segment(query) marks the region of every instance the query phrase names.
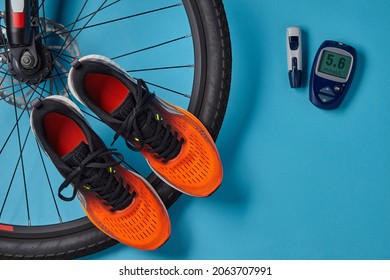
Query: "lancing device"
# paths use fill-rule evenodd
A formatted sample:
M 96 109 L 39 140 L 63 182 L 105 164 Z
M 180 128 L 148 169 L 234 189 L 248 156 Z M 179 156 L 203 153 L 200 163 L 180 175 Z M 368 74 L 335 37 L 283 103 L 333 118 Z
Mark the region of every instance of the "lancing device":
M 298 88 L 301 86 L 302 74 L 302 48 L 301 33 L 301 29 L 297 27 L 288 27 L 287 30 L 287 47 L 288 69 L 289 79 L 291 88 Z

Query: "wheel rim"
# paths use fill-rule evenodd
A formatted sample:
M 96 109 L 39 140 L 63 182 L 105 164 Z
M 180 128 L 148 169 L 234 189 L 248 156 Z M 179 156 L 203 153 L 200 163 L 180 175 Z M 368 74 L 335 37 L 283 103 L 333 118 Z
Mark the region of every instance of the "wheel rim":
M 115 59 L 119 63 L 129 57 L 159 48 L 168 46 L 177 43 L 181 43 L 188 39 L 191 47 L 191 53 L 194 57 L 191 63 L 187 63 L 158 67 L 142 67 L 129 69 L 129 73 L 133 75 L 138 73 L 143 74 L 160 71 L 177 71 L 185 69 L 191 69 L 191 73 L 185 75 L 188 81 L 188 76 L 192 76 L 189 91 L 200 95 L 202 86 L 199 82 L 201 79 L 201 74 L 205 71 L 201 71 L 202 61 L 202 56 L 198 55 L 202 52 L 202 31 L 197 29 L 198 27 L 195 23 L 197 19 L 196 11 L 192 10 L 191 1 L 184 1 L 184 6 L 192 25 L 188 27 L 188 32 L 185 32 L 178 36 L 174 36 L 168 39 L 160 40 L 155 43 L 151 43 L 147 46 L 139 47 L 135 47 L 131 50 L 120 54 L 114 54 L 108 57 Z M 56 209 L 58 222 L 50 225 L 35 225 L 31 218 L 32 213 L 26 213 L 31 219 L 27 219 L 27 225 L 22 224 L 15 226 L 4 219 L 6 203 L 10 203 L 7 199 L 4 204 L 4 198 L 10 195 L 9 186 L 3 197 L 0 191 L 0 201 L 2 208 L 0 218 L 0 236 L 18 238 L 25 238 L 50 237 L 63 235 L 79 231 L 94 226 L 84 217 L 80 218 L 74 217 L 68 217 L 64 218 L 57 204 L 61 203 L 56 196 L 56 187 L 59 183 L 52 183 L 48 180 L 50 187 L 50 192 L 49 196 L 51 196 Z M 24 132 L 26 143 L 30 141 L 37 151 L 36 156 L 37 160 L 46 163 L 41 165 L 44 170 L 45 175 L 51 172 L 55 172 L 48 161 L 42 160 L 45 156 L 34 141 L 28 139 L 32 138 L 28 125 L 20 123 L 16 125 L 18 117 L 18 110 L 24 111 L 28 113 L 29 103 L 25 102 L 24 108 L 22 104 L 17 105 L 8 103 L 8 114 L 12 113 L 11 108 L 14 112 L 14 122 L 16 126 L 15 131 L 15 135 L 11 137 L 17 138 L 17 149 L 24 151 L 25 147 L 24 142 L 21 136 Z M 195 112 L 199 109 L 198 106 L 201 96 L 196 96 L 196 98 L 189 99 L 190 94 L 162 85 L 161 82 L 156 82 L 149 78 L 147 80 L 152 90 L 154 89 L 179 96 L 186 99 L 183 101 L 173 102 L 166 97 L 164 98 L 183 107 L 189 107 L 190 111 Z M 67 95 L 65 79 L 58 70 L 54 74 L 61 78 L 58 78 L 57 84 L 48 85 L 49 81 L 44 85 L 40 86 L 42 96 L 48 95 L 50 91 L 55 90 L 58 92 L 62 92 L 59 87 L 63 87 L 63 95 Z M 172 9 L 177 9 L 181 8 L 183 13 L 185 14 L 183 7 L 181 3 L 176 3 L 147 10 L 118 18 L 122 18 L 127 17 L 127 19 L 139 17 L 141 15 L 147 15 Z M 62 61 L 68 60 L 65 69 L 69 68 L 71 55 L 67 53 L 75 55 L 88 48 L 84 47 L 85 42 L 80 42 L 77 38 L 73 45 L 69 44 L 69 48 L 62 57 Z M 89 121 L 96 123 L 96 131 L 104 131 L 103 139 L 111 139 L 111 135 L 103 124 L 99 123 L 87 109 L 83 108 L 84 113 L 86 114 Z M 28 187 L 28 182 L 22 184 L 23 188 L 21 197 L 26 201 L 27 212 L 29 212 L 29 203 L 33 197 L 29 196 Z M 41 29 L 44 29 L 46 25 L 54 27 L 60 30 L 61 25 L 53 20 L 48 20 L 45 16 L 40 20 Z M 103 3 L 104 10 L 108 10 L 121 1 L 100 1 L 100 5 Z M 16 170 L 15 175 L 18 171 L 25 174 L 21 176 L 24 181 L 26 176 L 26 170 L 23 171 L 23 156 L 19 157 L 20 167 Z M 79 34 L 77 28 L 70 23 L 62 25 L 66 27 L 73 27 L 73 32 L 65 33 L 61 34 Z M 89 21 L 90 26 L 96 25 L 95 27 L 102 26 L 96 24 L 108 22 L 107 19 L 102 18 L 94 24 L 93 21 Z M 71 204 L 67 203 L 67 208 L 72 207 L 78 207 L 78 202 L 72 202 Z M 61 183 L 63 179 L 57 174 L 56 178 L 51 180 Z M 190 34 L 192 33 L 189 29 L 195 30 L 196 34 L 192 42 Z M 80 14 L 78 20 L 86 16 L 80 13 Z M 21 100 L 28 101 L 24 94 Z M 5 152 L 0 154 L 0 162 Z M 122 145 L 119 149 L 126 152 Z M 85 11 L 83 12 L 87 15 L 92 14 Z M 140 156 L 138 156 L 137 161 L 141 161 Z M 86 17 L 84 23 L 88 21 L 88 17 Z M 148 178 L 154 180 L 153 175 Z M 17 181 L 13 181 L 12 184 L 17 184 Z M 50 32 L 45 34 L 49 37 Z M 62 51 L 56 50 L 57 54 Z M 66 41 L 71 40 L 69 36 Z M 31 94 L 26 97 L 31 98 Z M 132 157 L 137 157 L 137 155 L 132 155 Z M 94 29 L 90 27 L 89 30 Z M 80 37 L 80 35 L 73 37 Z M 108 54 L 100 53 L 104 55 Z M 87 2 L 86 0 L 83 5 Z

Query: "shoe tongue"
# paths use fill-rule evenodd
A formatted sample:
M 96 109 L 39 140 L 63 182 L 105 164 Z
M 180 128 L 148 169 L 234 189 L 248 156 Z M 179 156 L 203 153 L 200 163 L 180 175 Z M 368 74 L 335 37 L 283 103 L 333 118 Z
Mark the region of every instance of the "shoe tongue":
M 88 145 L 85 142 L 81 141 L 80 144 L 69 153 L 63 157 L 62 156 L 62 160 L 69 166 L 72 167 L 76 167 L 80 165 L 80 164 L 91 152 Z
M 117 109 L 112 112 L 111 115 L 115 118 L 124 121 L 133 110 L 136 104 L 135 98 L 131 92 L 129 92 L 128 95 L 121 105 L 119 105 Z M 152 135 L 145 134 L 144 127 L 146 123 L 147 119 L 147 113 L 146 111 L 137 116 L 137 121 L 140 127 L 142 132 L 144 132 L 145 136 L 145 137 L 149 137 Z M 157 125 L 154 121 L 151 128 L 155 128 Z
M 61 158 L 68 166 L 73 167 L 78 167 L 81 163 L 91 152 L 88 145 L 82 141 L 80 144 L 69 153 Z M 105 196 L 110 194 L 116 191 L 116 188 L 120 187 L 122 188 L 115 197 L 111 197 L 111 201 L 120 198 L 124 192 L 128 192 L 128 190 L 119 186 L 119 181 L 115 179 L 112 183 L 108 189 L 95 192 L 101 196 Z M 96 184 L 97 185 L 93 184 L 92 188 L 97 187 L 102 187 L 98 184 L 100 183 L 105 185 L 111 174 L 111 173 L 106 170 L 100 174 L 102 180 Z M 98 172 L 95 168 L 89 168 L 89 170 L 84 172 L 81 178 L 88 178 L 94 175 Z M 123 209 L 129 206 L 132 200 L 131 200 L 118 209 L 119 210 Z
M 146 110 L 137 116 L 137 122 L 140 129 L 145 139 L 153 136 L 157 128 L 158 121 L 153 119 L 148 121 L 148 111 Z M 130 91 L 126 98 L 119 107 L 110 114 L 115 118 L 124 121 L 132 111 L 134 109 L 136 102 L 133 95 Z M 160 134 L 160 138 L 156 140 L 149 144 L 153 148 L 159 147 L 164 137 L 166 128 L 163 127 Z M 173 141 L 172 140 L 173 135 L 170 135 L 166 144 L 166 149 L 170 148 L 169 147 L 169 143 Z M 180 151 L 179 150 L 176 154 L 172 155 L 172 158 L 177 156 Z M 174 141 L 179 142 L 176 138 Z
M 122 121 L 124 121 L 134 108 L 136 103 L 133 95 L 129 92 L 125 100 L 119 105 L 117 109 L 112 112 L 111 113 L 111 114 L 113 117 Z

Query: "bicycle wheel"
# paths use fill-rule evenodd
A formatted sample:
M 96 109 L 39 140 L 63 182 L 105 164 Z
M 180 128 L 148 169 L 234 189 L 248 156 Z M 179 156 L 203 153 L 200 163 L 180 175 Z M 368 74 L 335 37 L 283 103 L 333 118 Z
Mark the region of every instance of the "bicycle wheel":
M 66 79 L 72 60 L 85 54 L 96 53 L 110 57 L 126 68 L 131 75 L 142 78 L 163 98 L 192 112 L 203 122 L 215 140 L 223 122 L 230 89 L 231 69 L 231 50 L 228 26 L 222 0 L 184 0 L 178 3 L 171 0 L 161 1 L 157 4 L 152 1 L 109 0 L 101 1 L 48 1 L 42 0 L 37 8 L 40 17 L 32 20 L 39 30 L 44 49 L 50 54 L 53 66 L 48 77 L 27 83 L 15 76 L 7 65 L 6 25 L 2 24 L 1 38 L 2 43 L 0 75 L 0 118 L 3 124 L 0 129 L 0 187 L 0 259 L 71 259 L 91 254 L 116 244 L 116 241 L 106 236 L 92 225 L 81 210 L 77 202 L 63 203 L 56 196 L 57 187 L 63 180 L 40 149 L 30 132 L 29 115 L 32 100 L 54 94 L 60 94 L 71 98 L 66 83 Z M 128 151 L 123 143 L 115 147 L 126 155 L 126 162 L 131 160 L 131 167 L 146 177 L 159 194 L 168 208 L 182 195 L 164 183 L 149 170 L 141 157 Z M 79 105 L 94 128 L 107 143 L 112 139 L 112 133 L 88 109 Z

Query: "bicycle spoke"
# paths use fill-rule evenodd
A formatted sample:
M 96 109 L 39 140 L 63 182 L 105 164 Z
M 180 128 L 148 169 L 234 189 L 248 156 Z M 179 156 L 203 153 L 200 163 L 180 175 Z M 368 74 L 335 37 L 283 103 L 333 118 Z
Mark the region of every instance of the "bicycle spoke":
M 58 56 L 60 56 L 73 42 L 80 34 L 84 29 L 96 15 L 105 4 L 108 0 L 105 0 L 99 8 L 98 10 L 93 13 L 93 14 L 84 25 L 80 30 L 72 30 L 74 31 L 78 31 L 78 32 L 72 39 L 60 52 L 57 56 L 56 58 L 54 58 L 52 63 L 53 65 L 56 60 Z
M 38 7 L 38 11 L 43 7 L 44 9 L 45 0 L 41 0 L 41 3 Z
M 9 72 L 9 70 L 7 70 L 7 72 L 0 71 L 0 74 L 2 74 L 6 76 L 13 77 Z
M 57 33 L 57 35 L 61 35 L 66 34 L 72 32 L 81 31 L 92 28 L 108 24 L 133 18 L 157 12 L 177 7 L 184 5 L 180 2 L 180 3 L 175 4 L 147 11 L 123 17 L 118 18 L 116 19 L 110 20 L 95 24 L 90 25 L 86 25 L 80 28 L 75 29 L 70 31 L 66 31 L 61 33 Z
M 50 96 L 51 96 L 53 92 L 54 84 L 54 80 L 53 78 L 49 80 L 49 91 L 47 92 L 49 97 Z
M 71 28 L 71 32 L 69 32 L 66 37 L 66 38 L 63 43 L 61 47 L 60 46 L 60 50 L 63 50 L 65 45 L 68 43 L 65 43 L 69 40 L 72 31 L 74 31 L 75 26 L 77 23 L 77 22 L 85 8 L 89 0 L 85 0 L 83 5 L 82 6 L 81 10 L 79 12 L 75 22 L 73 24 Z M 54 60 L 55 61 L 62 53 L 61 51 L 56 57 Z M 91 17 L 91 19 L 96 15 L 96 14 Z M 105 3 L 104 1 L 103 5 Z M 66 46 L 65 50 L 67 48 Z M 45 32 L 44 34 L 46 34 Z
M 166 87 L 161 86 L 151 82 L 145 81 L 146 84 L 151 85 L 156 87 L 167 91 L 170 92 L 174 93 L 187 98 L 191 98 L 191 95 L 179 92 L 180 91 L 173 90 Z
M 77 58 L 70 55 L 63 53 L 61 54 L 59 53 L 61 52 L 57 51 L 53 48 L 49 48 L 51 47 L 47 48 L 55 55 L 56 55 L 60 54 L 61 55 L 58 57 L 62 59 L 66 62 L 70 64 L 71 64 L 74 59 L 75 59 Z M 65 59 L 61 57 L 64 56 L 72 59 L 72 61 L 65 60 Z
M 39 17 L 39 10 L 42 10 L 43 19 L 46 19 L 45 7 L 44 2 L 45 4 L 45 0 L 43 0 L 41 4 L 36 9 L 34 6 L 35 11 L 35 15 L 36 13 L 38 20 L 37 18 L 37 23 L 39 28 L 41 32 L 41 34 L 46 34 L 46 24 L 45 22 L 43 28 L 40 20 Z M 47 43 L 46 38 L 43 38 L 45 45 L 47 45 Z
M 182 40 L 188 38 L 189 38 L 193 35 L 189 34 L 184 36 L 183 36 L 170 40 L 164 42 L 144 48 L 134 51 L 130 52 L 120 55 L 113 57 L 110 59 L 114 60 L 127 56 L 142 52 L 148 50 L 152 49 L 165 45 Z
M 14 111 L 17 128 L 17 133 L 18 143 L 21 161 L 21 165 L 22 175 L 24 190 L 25 197 L 26 207 L 28 222 L 28 226 L 31 226 L 31 222 L 30 211 L 28 195 L 26 178 L 24 161 L 22 148 L 22 144 L 21 139 L 20 130 L 17 112 L 16 104 L 14 104 Z M 14 85 L 13 80 L 12 81 L 12 85 Z M 14 94 L 14 99 L 16 99 L 15 95 Z
M 60 29 L 64 30 L 68 30 L 66 29 L 71 26 L 75 23 L 77 23 L 93 15 L 96 11 L 93 12 L 88 14 L 68 24 L 62 28 Z M 117 0 L 115 1 L 105 6 L 104 6 L 98 10 L 99 12 L 104 10 L 114 5 L 121 1 L 122 0 Z M 64 33 L 53 32 L 46 35 L 45 37 L 48 38 L 64 34 L 66 34 L 67 31 L 62 32 Z
M 41 147 L 40 146 L 37 139 L 35 139 L 36 145 L 37 143 L 37 147 L 40 157 L 40 158 L 44 172 L 46 177 L 53 200 L 56 210 L 58 218 L 60 223 L 62 223 L 62 219 L 54 193 L 50 178 L 48 174 L 48 173 L 44 159 L 42 155 Z M 30 118 L 31 116 L 29 111 L 27 110 L 28 116 L 30 120 Z M 26 101 L 23 95 L 24 102 L 25 101 L 26 103 Z
M 51 78 L 58 78 L 63 76 L 63 78 L 66 78 L 68 76 L 69 72 L 67 71 L 68 72 L 64 72 L 57 74 L 49 76 L 49 80 Z
M 62 78 L 58 78 L 60 81 L 63 87 L 66 91 L 66 92 L 68 95 L 69 97 L 71 94 L 68 89 L 66 84 L 64 82 Z M 57 68 L 55 66 L 55 70 L 58 76 L 61 77 L 58 75 L 60 75 Z M 59 93 L 58 88 L 57 89 L 57 93 Z
M 45 98 L 43 95 L 43 93 L 45 93 L 49 95 L 49 96 L 52 95 L 52 92 L 47 90 L 44 88 L 40 86 L 38 86 L 38 90 L 39 88 L 42 92 L 41 97 L 44 98 Z
M 13 88 L 13 87 L 12 83 L 11 85 L 5 87 L 0 87 L 0 90 L 7 90 Z M 29 87 L 29 85 L 27 85 L 22 88 L 14 92 L 17 93 L 22 92 L 23 94 L 23 90 Z M 6 95 L 1 98 L 0 99 L 1 100 L 2 100 L 8 97 L 13 94 L 12 91 L 11 93 Z M 12 79 L 11 77 L 12 81 L 14 81 L 13 77 Z M 1 82 L 0 85 L 1 86 Z M 18 84 L 20 84 L 19 82 Z
M 20 121 L 24 114 L 27 109 L 28 111 L 28 106 L 25 106 L 25 108 L 23 108 L 21 113 L 17 119 L 16 122 L 11 130 L 11 132 L 9 133 L 7 138 L 5 142 L 0 150 L 0 155 L 1 155 L 8 143 L 11 137 L 14 132 L 19 121 Z M 32 100 L 32 99 L 34 96 L 34 94 L 38 94 L 41 98 L 42 96 L 43 95 L 35 91 L 38 87 L 38 85 L 35 86 L 35 88 L 32 88 L 29 84 L 28 86 L 34 90 L 33 95 L 32 93 L 28 100 L 28 105 Z M 45 84 L 46 86 L 46 83 Z
M 36 141 L 37 147 L 42 164 L 45 174 L 49 187 L 52 198 L 55 206 L 58 218 L 60 223 L 63 223 L 63 220 L 61 214 L 59 210 L 58 204 L 54 192 L 50 178 L 48 174 L 48 172 L 42 153 L 41 148 L 38 142 L 39 141 Z
M 7 190 L 0 212 L 0 219 L 2 215 L 11 190 L 13 183 L 14 180 L 20 163 L 21 158 L 21 154 L 19 154 L 19 158 L 18 159 L 12 175 L 11 180 L 7 188 Z M 29 135 L 31 132 L 31 128 L 29 128 L 27 134 L 26 139 L 25 137 L 23 145 L 22 149 L 22 153 L 24 151 Z
M 12 85 L 6 87 L 2 87 L 1 89 L 1 87 L 7 76 L 8 75 L 4 75 L 1 81 L 0 82 L 0 90 L 5 90 L 13 87 L 12 86 Z M 7 95 L 2 98 L 0 98 L 0 101 L 4 99 L 5 99 L 11 95 L 13 94 L 11 93 Z
M 166 70 L 176 69 L 183 68 L 194 68 L 194 65 L 182 65 L 178 66 L 170 66 L 164 67 L 146 68 L 130 70 L 127 70 L 128 73 L 141 72 L 149 71 Z
M 103 121 L 94 115 L 90 113 L 89 112 L 82 109 L 80 109 L 82 113 L 87 115 L 100 122 L 104 124 L 105 124 Z
M 3 60 L 0 66 L 0 70 L 1 69 L 5 66 L 3 65 L 6 65 L 4 61 Z M 5 69 L 4 68 L 4 70 L 5 70 Z
M 54 87 L 56 90 L 57 95 L 59 92 L 56 81 L 58 79 L 52 78 L 51 77 L 49 84 L 50 82 L 50 94 L 48 95 L 53 95 L 54 91 L 53 90 Z
M 60 56 L 57 58 L 62 60 L 66 63 L 71 64 L 72 62 L 67 60 L 61 56 Z
M 4 100 L 8 98 L 10 98 L 10 96 L 14 94 L 14 92 L 12 92 L 6 95 L 1 98 L 0 97 L 0 101 Z M 23 92 L 22 90 L 27 89 L 25 88 L 29 88 L 29 86 L 26 86 L 21 89 L 16 91 L 15 93 Z M 5 88 L 0 88 L 0 90 L 3 90 L 8 89 L 13 87 L 12 84 L 11 86 L 3 87 Z
M 37 89 L 41 90 L 42 93 L 40 95 L 41 98 L 45 98 L 43 94 L 45 93 L 49 96 L 53 95 L 53 91 L 50 84 L 49 84 L 50 87 L 52 89 L 48 90 L 47 91 L 46 86 L 42 86 L 44 87 L 37 85 Z M 51 82 L 48 80 L 45 81 L 49 81 L 49 83 L 50 83 Z M 54 84 L 53 85 L 54 87 Z

